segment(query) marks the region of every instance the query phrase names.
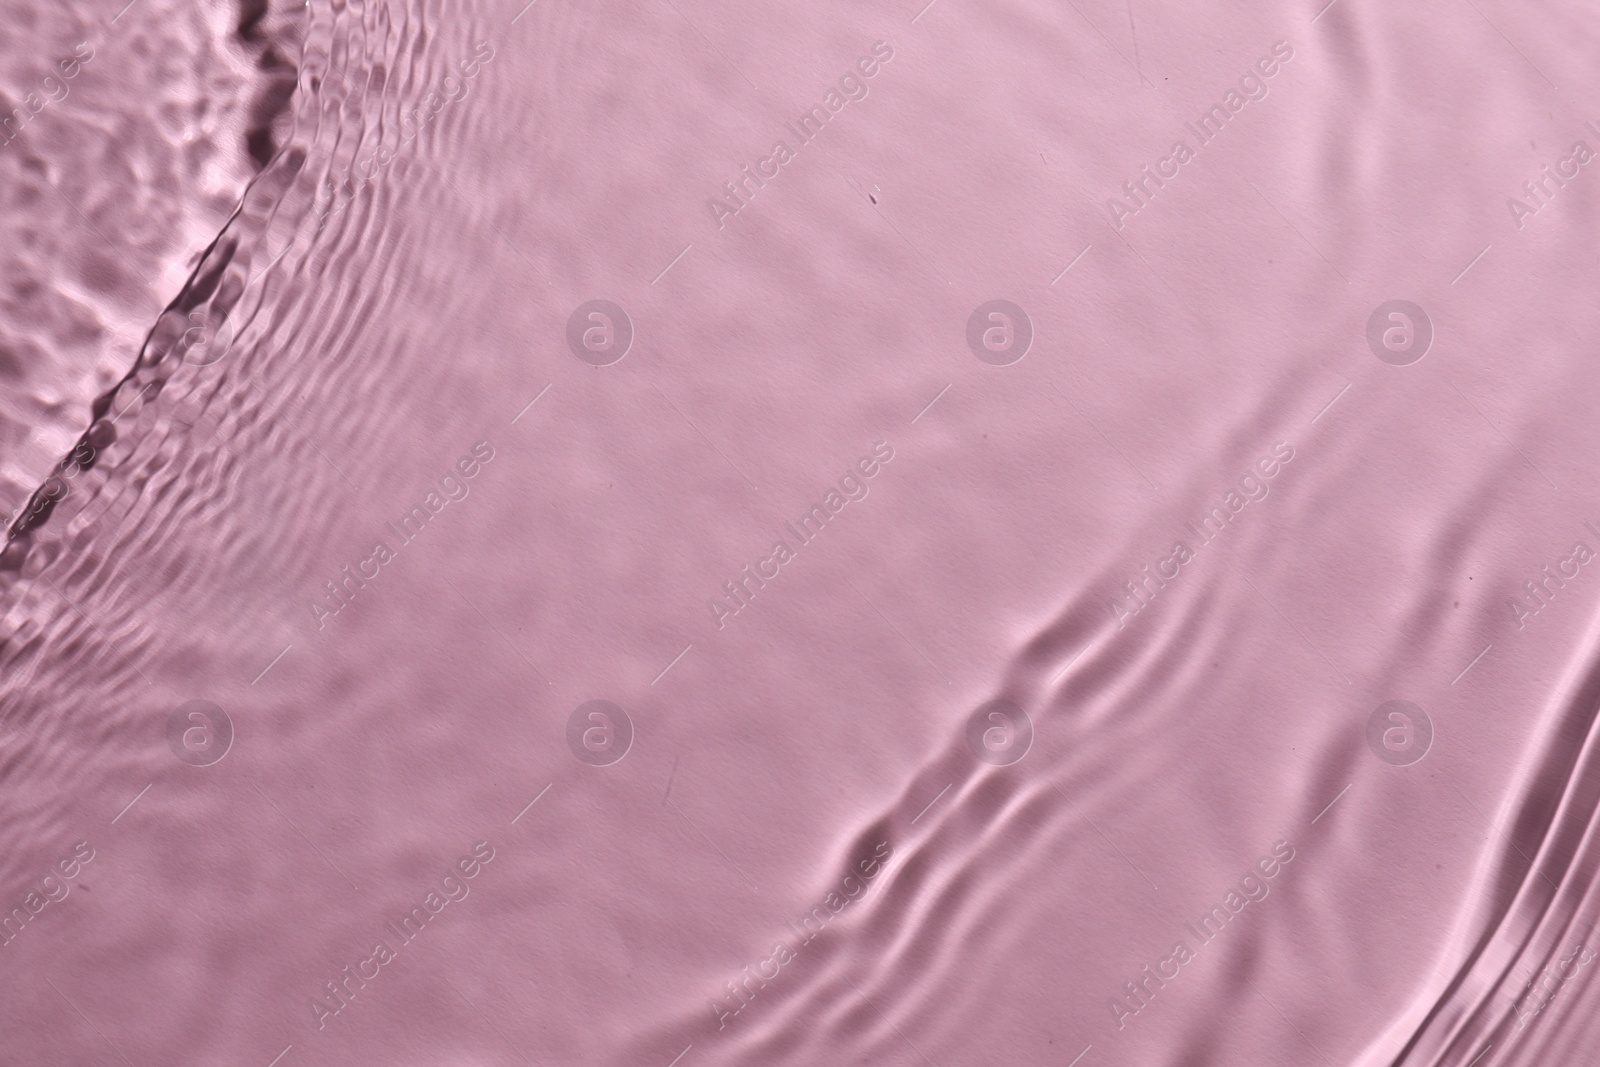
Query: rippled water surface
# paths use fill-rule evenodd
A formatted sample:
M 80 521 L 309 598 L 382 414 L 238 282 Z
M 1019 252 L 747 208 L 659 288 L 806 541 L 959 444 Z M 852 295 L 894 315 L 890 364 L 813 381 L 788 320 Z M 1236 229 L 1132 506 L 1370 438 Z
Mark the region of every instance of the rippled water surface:
M 1503 0 L 1180 5 L 1139 0 L 732 3 L 727 0 L 6 3 L 0 33 L 0 813 L 0 1061 L 7 1064 L 532 1065 L 1591 1065 L 1599 1054 L 1600 494 L 1596 488 L 1600 92 L 1593 7 Z

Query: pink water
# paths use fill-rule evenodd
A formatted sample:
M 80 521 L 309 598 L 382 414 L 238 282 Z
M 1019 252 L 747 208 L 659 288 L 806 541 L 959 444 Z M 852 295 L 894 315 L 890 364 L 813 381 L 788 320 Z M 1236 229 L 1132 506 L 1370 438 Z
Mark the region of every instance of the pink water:
M 13 2 L 0 20 L 0 496 L 10 536 L 0 559 L 0 1064 L 528 1066 L 533 1065 L 1575 1065 L 1599 1063 L 1600 493 L 1596 488 L 1600 87 L 1592 6 L 1481 0 L 1203 5 L 1117 0 L 786 4 L 715 1 Z

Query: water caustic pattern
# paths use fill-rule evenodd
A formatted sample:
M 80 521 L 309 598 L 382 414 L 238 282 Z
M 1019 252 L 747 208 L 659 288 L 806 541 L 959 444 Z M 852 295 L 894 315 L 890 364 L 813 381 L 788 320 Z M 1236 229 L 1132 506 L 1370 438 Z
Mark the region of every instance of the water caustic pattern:
M 1293 2 L 1226 6 L 1119 0 L 777 4 L 718 0 L 17 3 L 0 20 L 0 504 L 0 1063 L 317 1065 L 1152 1064 L 1591 1065 L 1600 1049 L 1596 825 L 1600 618 L 1594 286 L 1600 103 L 1593 14 L 1581 4 Z

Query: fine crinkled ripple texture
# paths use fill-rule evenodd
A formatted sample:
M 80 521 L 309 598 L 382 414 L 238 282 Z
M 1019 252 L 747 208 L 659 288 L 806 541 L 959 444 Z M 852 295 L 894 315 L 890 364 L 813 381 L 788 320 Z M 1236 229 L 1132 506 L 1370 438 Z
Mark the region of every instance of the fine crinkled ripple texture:
M 0 30 L 0 638 L 0 1064 L 714 1067 L 848 1065 L 1590 1067 L 1600 1061 L 1600 484 L 1600 312 L 1600 14 L 1575 0 L 1184 4 L 1169 0 L 753 0 L 214 0 L 5 0 Z

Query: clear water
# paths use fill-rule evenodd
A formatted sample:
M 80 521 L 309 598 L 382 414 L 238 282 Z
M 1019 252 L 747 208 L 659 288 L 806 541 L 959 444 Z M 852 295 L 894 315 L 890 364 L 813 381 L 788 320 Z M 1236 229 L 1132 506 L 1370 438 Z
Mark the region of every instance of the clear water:
M 1125 1064 L 1590 1065 L 1600 1044 L 1594 1001 L 1600 502 L 1590 485 L 1600 384 L 1592 365 L 1600 101 L 1593 12 L 1580 3 L 1178 5 L 1104 0 L 871 4 L 173 3 L 9 3 L 1 20 L 0 501 L 11 518 L 0 571 L 0 1063 L 316 1065 Z

